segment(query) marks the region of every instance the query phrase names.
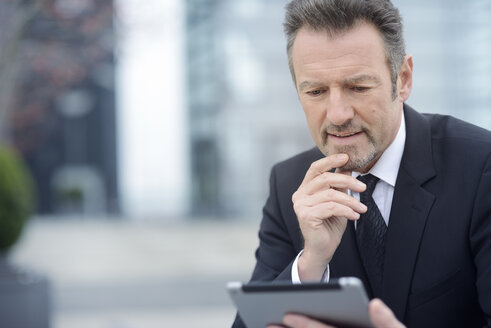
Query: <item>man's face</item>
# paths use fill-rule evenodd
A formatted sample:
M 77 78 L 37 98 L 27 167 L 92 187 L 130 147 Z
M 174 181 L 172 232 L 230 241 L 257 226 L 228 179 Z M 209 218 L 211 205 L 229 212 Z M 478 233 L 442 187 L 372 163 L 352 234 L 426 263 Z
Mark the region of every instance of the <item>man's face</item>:
M 326 155 L 345 153 L 349 155 L 349 160 L 344 169 L 365 172 L 369 170 L 395 138 L 401 121 L 402 104 L 410 94 L 412 79 L 412 58 L 407 56 L 399 74 L 397 86 L 397 97 L 393 101 L 391 77 L 382 38 L 376 28 L 366 23 L 360 23 L 347 32 L 331 37 L 325 31 L 313 31 L 307 28 L 302 28 L 298 31 L 292 50 L 293 67 L 295 72 L 297 90 L 313 138 L 320 150 Z

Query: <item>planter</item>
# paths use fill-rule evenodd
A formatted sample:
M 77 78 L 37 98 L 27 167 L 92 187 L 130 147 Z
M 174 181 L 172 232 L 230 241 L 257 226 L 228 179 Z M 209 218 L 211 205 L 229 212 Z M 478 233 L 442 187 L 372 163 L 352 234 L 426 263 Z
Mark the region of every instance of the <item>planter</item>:
M 8 264 L 5 256 L 0 256 L 0 321 L 2 327 L 15 328 L 50 328 L 51 299 L 50 284 L 47 278 L 37 274 L 23 270 L 18 269 Z

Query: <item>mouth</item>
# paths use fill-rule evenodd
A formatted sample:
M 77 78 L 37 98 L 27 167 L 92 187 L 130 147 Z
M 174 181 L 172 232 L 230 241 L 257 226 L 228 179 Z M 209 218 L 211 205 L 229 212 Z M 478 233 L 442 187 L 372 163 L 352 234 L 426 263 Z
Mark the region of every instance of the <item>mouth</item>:
M 339 146 L 345 146 L 352 145 L 356 143 L 360 142 L 361 139 L 360 139 L 363 134 L 363 131 L 359 131 L 355 132 L 347 132 L 339 133 L 341 132 L 331 133 L 327 133 L 325 141 L 326 141 L 326 144 L 331 143 L 332 145 Z
M 329 133 L 329 135 L 339 138 L 345 138 L 353 136 L 358 134 L 362 132 L 353 132 L 351 133 Z
M 334 133 L 328 133 L 329 136 L 337 138 L 347 138 L 355 136 L 361 133 L 361 131 L 357 131 L 359 132 L 352 132 Z

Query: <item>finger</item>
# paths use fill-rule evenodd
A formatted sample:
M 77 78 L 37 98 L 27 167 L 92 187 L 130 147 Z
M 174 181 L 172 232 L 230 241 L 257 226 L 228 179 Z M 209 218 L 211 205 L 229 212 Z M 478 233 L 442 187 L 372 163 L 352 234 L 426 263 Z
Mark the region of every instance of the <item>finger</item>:
M 337 173 L 325 172 L 323 174 L 319 175 L 312 179 L 310 183 L 301 186 L 301 191 L 307 194 L 313 194 L 321 190 L 333 188 L 346 192 L 347 189 L 357 192 L 362 192 L 366 189 L 366 185 L 364 183 L 350 175 L 341 174 Z
M 291 314 L 286 314 L 283 319 L 283 323 L 289 327 L 294 328 L 334 328 L 333 326 L 327 325 L 301 315 Z
M 379 299 L 375 299 L 369 302 L 369 309 L 370 317 L 375 327 L 380 328 L 406 328 L 403 324 L 397 320 L 392 311 Z
M 329 190 L 324 190 L 304 199 L 300 201 L 302 205 L 309 206 L 314 206 L 322 203 L 333 202 L 341 204 L 350 208 L 359 213 L 365 213 L 367 210 L 367 206 L 362 203 L 357 199 L 347 194 L 337 190 L 333 189 L 327 189 Z
M 348 171 L 338 168 L 336 168 L 335 173 L 337 173 L 343 175 L 352 177 L 352 171 Z M 347 189 L 339 189 L 345 193 L 347 193 Z M 359 181 L 358 179 L 357 181 Z M 362 191 L 364 191 L 363 189 Z M 359 190 L 358 192 L 360 192 Z
M 350 220 L 357 220 L 360 218 L 360 214 L 349 207 L 335 202 L 329 202 L 325 203 L 321 203 L 315 206 L 296 209 L 298 211 L 297 215 L 301 221 L 304 218 L 311 218 L 310 222 L 316 224 L 315 220 L 326 220 L 332 217 L 344 217 Z
M 308 183 L 317 176 L 325 172 L 328 172 L 333 169 L 345 165 L 349 159 L 348 154 L 334 154 L 336 155 L 331 155 L 323 158 L 312 163 L 309 168 L 302 182 L 301 186 L 302 186 Z

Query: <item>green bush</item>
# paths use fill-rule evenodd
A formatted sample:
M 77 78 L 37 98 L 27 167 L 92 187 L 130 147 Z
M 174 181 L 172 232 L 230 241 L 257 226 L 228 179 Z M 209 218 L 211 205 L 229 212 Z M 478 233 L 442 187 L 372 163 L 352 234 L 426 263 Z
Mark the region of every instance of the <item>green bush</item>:
M 18 239 L 23 229 L 24 224 L 32 213 L 34 204 L 33 191 L 33 184 L 30 176 L 20 157 L 12 150 L 6 146 L 0 146 L 0 254 L 6 252 Z

